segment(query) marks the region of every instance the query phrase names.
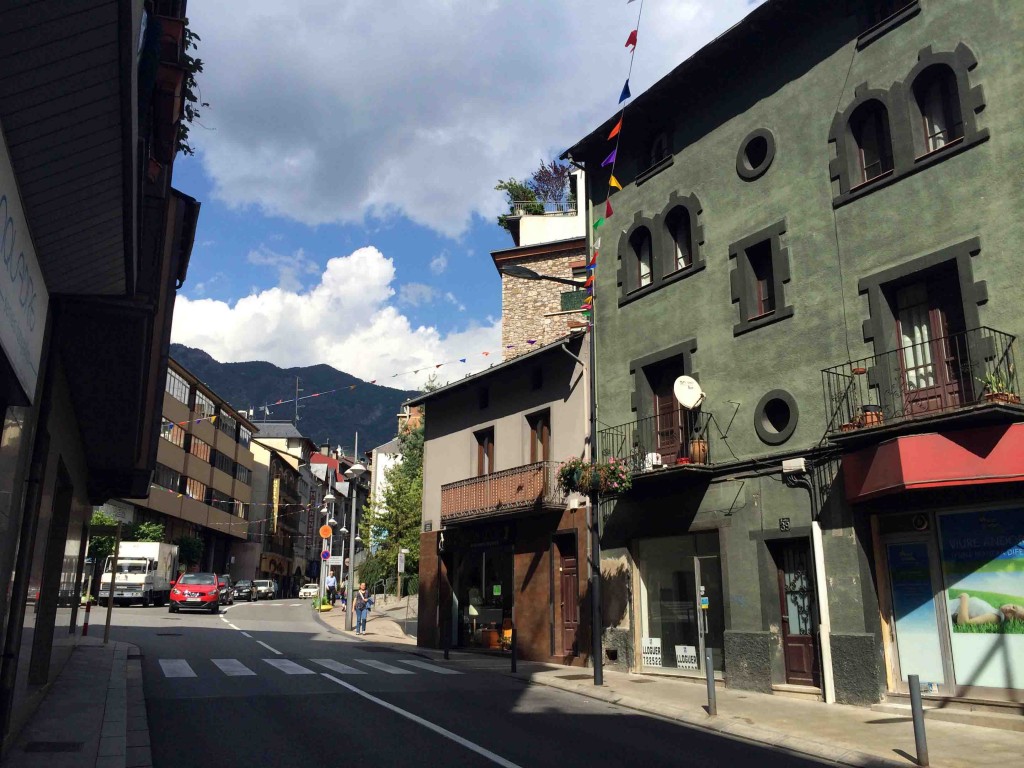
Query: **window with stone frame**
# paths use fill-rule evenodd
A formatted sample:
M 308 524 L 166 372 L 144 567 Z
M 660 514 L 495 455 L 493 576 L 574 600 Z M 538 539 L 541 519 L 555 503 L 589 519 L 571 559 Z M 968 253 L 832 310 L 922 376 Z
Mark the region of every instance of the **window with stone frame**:
M 670 211 L 665 220 L 665 225 L 669 235 L 672 251 L 672 257 L 666 265 L 665 274 L 669 274 L 689 268 L 693 265 L 693 245 L 692 230 L 689 211 L 684 206 L 677 206 Z
M 789 257 L 788 249 L 782 245 L 781 239 L 787 228 L 784 220 L 759 231 L 731 245 L 729 255 L 735 262 L 731 275 L 732 300 L 739 305 L 739 322 L 732 328 L 735 336 L 792 316 L 794 312 L 793 307 L 786 303 L 785 286 L 790 280 Z
M 937 64 L 929 67 L 919 74 L 912 86 L 912 90 L 917 111 L 920 115 L 920 128 L 915 141 L 915 148 L 924 151 L 917 154 L 924 154 L 937 151 L 964 137 L 964 126 L 955 74 L 948 65 Z
M 894 170 L 893 153 L 888 110 L 881 102 L 871 99 L 860 106 L 850 118 L 850 132 L 855 144 L 858 167 L 857 184 L 867 183 Z
M 645 227 L 640 227 L 630 236 L 630 243 L 635 259 L 637 274 L 637 288 L 644 288 L 652 283 L 654 273 L 653 256 L 653 244 L 650 230 Z

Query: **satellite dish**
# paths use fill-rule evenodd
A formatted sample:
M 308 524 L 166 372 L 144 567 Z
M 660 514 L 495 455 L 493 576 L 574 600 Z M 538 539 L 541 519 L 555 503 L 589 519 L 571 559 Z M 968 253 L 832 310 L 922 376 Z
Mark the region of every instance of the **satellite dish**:
M 684 375 L 677 378 L 674 383 L 673 388 L 673 392 L 675 397 L 682 407 L 691 410 L 699 407 L 705 398 L 705 394 L 695 379 L 689 376 Z

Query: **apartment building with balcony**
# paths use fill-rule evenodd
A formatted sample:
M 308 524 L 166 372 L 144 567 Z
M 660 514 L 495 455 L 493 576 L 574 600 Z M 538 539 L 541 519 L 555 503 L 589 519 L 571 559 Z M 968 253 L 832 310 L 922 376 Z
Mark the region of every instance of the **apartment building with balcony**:
M 254 461 L 252 442 L 256 428 L 243 413 L 236 410 L 173 358 L 169 360 L 161 414 L 160 440 L 157 451 L 156 462 L 148 497 L 120 499 L 134 522 L 156 522 L 165 525 L 164 540 L 172 543 L 183 537 L 197 537 L 204 543 L 201 561 L 193 565 L 199 570 L 226 573 L 234 572 L 233 563 L 247 537 L 251 510 Z
M 606 614 L 606 632 L 632 671 L 701 676 L 705 649 L 711 649 L 715 674 L 731 687 L 863 704 L 906 695 L 908 674 L 918 674 L 927 695 L 951 707 L 963 699 L 1018 703 L 1024 689 L 1024 423 L 1015 357 L 1024 291 L 1016 256 L 1024 242 L 1019 213 L 1024 197 L 1016 167 L 1023 153 L 1019 42 L 1024 15 L 1016 6 L 927 0 L 833 3 L 769 0 L 626 106 L 615 171 L 622 191 L 610 190 L 605 159 L 618 113 L 565 153 L 588 170 L 588 222 L 614 193 L 596 274 L 596 333 L 601 456 L 625 458 L 634 468 L 633 488 L 603 504 L 605 554 L 624 563 L 632 597 L 621 626 Z M 696 379 L 707 396 L 697 410 L 680 409 L 672 388 L 682 374 Z
M 586 500 L 560 492 L 557 481 L 558 461 L 583 454 L 587 419 L 587 336 L 580 331 L 408 402 L 425 410 L 423 529 L 421 534 L 418 644 L 433 647 L 473 647 L 508 652 L 514 623 L 521 658 L 581 665 L 589 654 L 585 554 L 587 545 Z

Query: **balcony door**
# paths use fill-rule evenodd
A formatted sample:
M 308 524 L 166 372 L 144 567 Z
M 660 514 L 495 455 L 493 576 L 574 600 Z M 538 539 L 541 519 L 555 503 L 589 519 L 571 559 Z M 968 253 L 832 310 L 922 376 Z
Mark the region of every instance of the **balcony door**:
M 958 406 L 971 397 L 970 379 L 965 377 L 967 353 L 962 308 L 955 272 L 948 270 L 927 279 L 905 285 L 895 290 L 897 336 L 899 347 L 900 380 L 904 414 L 911 415 L 933 412 Z
M 673 393 L 674 381 L 683 373 L 675 366 L 661 366 L 652 373 L 651 381 L 653 396 L 653 407 L 655 423 L 655 434 L 656 450 L 661 456 L 664 464 L 674 465 L 678 457 L 682 455 L 681 448 L 686 445 L 685 421 L 682 417 L 680 406 Z

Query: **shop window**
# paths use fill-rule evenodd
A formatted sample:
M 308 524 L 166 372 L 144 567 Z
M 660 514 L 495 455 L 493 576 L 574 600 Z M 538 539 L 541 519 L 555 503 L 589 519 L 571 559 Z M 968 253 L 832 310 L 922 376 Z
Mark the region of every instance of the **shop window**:
M 739 304 L 740 322 L 734 326 L 734 336 L 770 323 L 792 316 L 793 308 L 785 304 L 784 285 L 790 280 L 788 250 L 781 245 L 781 236 L 787 229 L 784 221 L 771 226 L 732 245 L 729 256 L 737 261 L 731 277 L 733 301 Z
M 651 284 L 653 277 L 653 250 L 651 232 L 645 227 L 639 227 L 630 238 L 630 243 L 636 264 L 637 274 L 637 285 L 640 289 Z
M 888 112 L 882 102 L 870 100 L 860 106 L 852 115 L 850 121 L 850 131 L 856 147 L 858 166 L 859 183 L 865 183 L 893 171 L 893 156 Z
M 195 405 L 193 409 L 198 416 L 202 418 L 208 418 L 215 415 L 215 406 L 212 400 L 204 394 L 197 390 L 195 394 Z
M 546 410 L 527 417 L 530 433 L 530 463 L 545 461 L 550 461 L 551 455 L 550 410 Z
M 175 399 L 184 404 L 188 405 L 189 400 L 190 386 L 184 378 L 172 369 L 168 369 L 166 383 L 166 391 Z
M 955 74 L 947 65 L 934 65 L 923 71 L 913 83 L 913 93 L 916 105 L 921 117 L 921 126 L 919 134 L 919 145 L 925 153 L 937 151 L 964 137 L 964 128 Z
M 161 426 L 161 437 L 176 446 L 183 447 L 186 439 L 186 433 L 182 427 L 170 421 L 163 420 Z
M 685 207 L 679 206 L 670 211 L 666 219 L 666 225 L 672 245 L 672 257 L 667 266 L 667 273 L 674 272 L 689 268 L 693 263 L 692 231 L 689 212 Z
M 475 433 L 476 451 L 476 462 L 477 476 L 482 476 L 490 474 L 494 472 L 494 428 L 489 428 Z

